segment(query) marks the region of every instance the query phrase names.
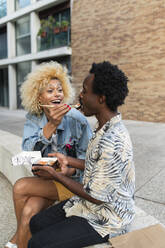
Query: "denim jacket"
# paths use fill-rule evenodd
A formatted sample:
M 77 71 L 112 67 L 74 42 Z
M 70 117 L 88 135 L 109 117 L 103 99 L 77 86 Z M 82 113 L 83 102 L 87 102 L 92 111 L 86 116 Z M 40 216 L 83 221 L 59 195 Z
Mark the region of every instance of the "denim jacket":
M 86 118 L 81 113 L 81 112 L 75 109 L 71 109 L 63 118 L 61 122 L 56 131 L 57 135 L 57 151 L 64 154 L 81 159 L 85 159 L 86 152 L 89 140 L 92 136 L 92 132 L 88 122 Z M 52 151 L 51 146 L 52 138 L 46 139 L 43 134 L 43 128 L 46 124 L 48 122 L 45 113 L 39 117 L 35 116 L 37 115 L 32 115 L 28 113 L 26 116 L 26 121 L 24 127 L 24 132 L 22 145 L 22 149 L 26 151 L 41 150 L 43 156 L 45 156 Z M 83 174 L 83 172 L 77 169 L 75 175 L 73 176 L 76 181 L 81 181 Z

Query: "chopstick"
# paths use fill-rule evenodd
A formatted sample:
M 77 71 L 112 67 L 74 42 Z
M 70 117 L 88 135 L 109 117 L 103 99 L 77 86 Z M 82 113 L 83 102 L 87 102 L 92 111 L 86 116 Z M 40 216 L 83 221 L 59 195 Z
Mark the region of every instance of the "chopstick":
M 48 105 L 40 104 L 41 107 L 53 108 L 55 106 L 53 105 Z
M 53 105 L 40 104 L 41 107 L 52 108 L 56 107 Z M 79 104 L 71 105 L 70 104 L 71 108 L 73 108 L 80 109 L 81 107 L 82 106 L 78 103 Z

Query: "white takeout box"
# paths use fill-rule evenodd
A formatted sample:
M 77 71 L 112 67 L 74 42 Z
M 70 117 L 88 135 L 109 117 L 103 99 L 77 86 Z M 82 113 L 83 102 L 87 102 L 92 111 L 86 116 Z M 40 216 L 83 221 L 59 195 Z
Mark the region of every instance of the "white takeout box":
M 30 165 L 32 165 L 34 163 L 38 160 L 42 158 L 41 153 L 40 151 L 24 151 L 12 157 L 12 165 L 15 166 Z

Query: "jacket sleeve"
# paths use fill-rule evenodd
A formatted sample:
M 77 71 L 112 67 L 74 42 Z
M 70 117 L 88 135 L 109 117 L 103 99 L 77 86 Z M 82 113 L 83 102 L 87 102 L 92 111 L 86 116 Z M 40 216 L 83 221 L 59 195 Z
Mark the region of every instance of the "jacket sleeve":
M 87 121 L 82 123 L 78 121 L 77 120 L 75 130 L 77 130 L 77 135 L 76 152 L 76 157 L 80 159 L 85 159 L 86 155 L 86 151 L 88 146 L 88 143 L 90 139 L 92 136 L 92 131 L 88 122 Z M 76 171 L 74 175 L 72 177 L 73 180 L 77 181 L 82 182 L 84 172 L 79 169 L 76 169 Z
M 22 145 L 22 149 L 26 151 L 34 151 L 41 150 L 45 149 L 48 145 L 52 143 L 52 139 L 49 140 L 45 138 L 43 134 L 43 130 L 38 124 L 38 123 L 32 120 L 27 118 L 25 123 L 24 125 L 24 129 Z
M 91 139 L 92 135 L 92 131 L 88 122 L 86 120 L 86 123 L 80 125 L 80 127 L 79 127 L 81 131 L 80 132 L 80 136 L 78 140 L 77 147 L 77 158 L 81 159 L 85 159 L 87 147 L 88 147 L 89 140 Z

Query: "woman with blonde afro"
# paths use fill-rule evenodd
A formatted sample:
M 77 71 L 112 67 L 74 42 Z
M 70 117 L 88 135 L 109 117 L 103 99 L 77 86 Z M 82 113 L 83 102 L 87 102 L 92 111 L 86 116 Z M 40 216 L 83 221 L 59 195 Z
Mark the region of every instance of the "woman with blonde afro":
M 36 69 L 36 70 L 27 75 L 27 80 L 22 84 L 21 91 L 22 104 L 27 111 L 26 120 L 24 127 L 24 132 L 22 146 L 23 150 L 28 151 L 41 151 L 42 155 L 47 157 L 49 153 L 56 153 L 58 156 L 60 152 L 65 155 L 78 158 L 80 161 L 84 160 L 89 139 L 91 138 L 92 133 L 89 125 L 85 117 L 78 110 L 71 108 L 69 104 L 73 102 L 74 98 L 74 90 L 70 81 L 71 79 L 66 68 L 58 63 L 51 61 L 52 62 L 40 64 Z M 17 223 L 17 228 L 16 232 L 10 241 L 6 244 L 5 248 L 27 248 L 27 243 L 31 236 L 29 228 L 29 222 L 32 216 L 51 205 L 56 201 L 62 201 L 74 196 L 71 192 L 61 184 L 49 177 L 45 178 L 35 176 L 18 179 L 13 188 L 13 198 Z M 71 177 L 75 180 L 81 182 L 83 171 L 78 169 L 75 169 L 70 166 L 70 168 L 66 170 L 61 168 L 61 173 Z

